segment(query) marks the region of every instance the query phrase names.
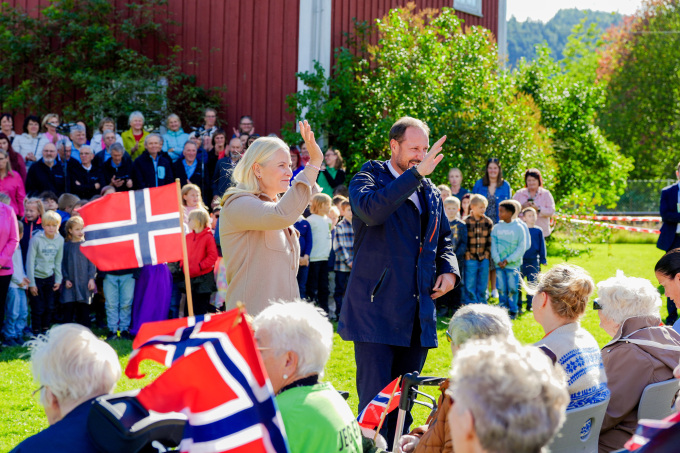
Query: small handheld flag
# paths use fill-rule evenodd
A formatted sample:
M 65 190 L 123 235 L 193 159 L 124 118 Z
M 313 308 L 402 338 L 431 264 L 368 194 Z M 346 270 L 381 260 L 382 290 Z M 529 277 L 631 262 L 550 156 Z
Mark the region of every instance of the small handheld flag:
M 374 397 L 370 403 L 362 410 L 356 420 L 360 426 L 370 429 L 376 429 L 381 423 L 381 418 L 384 418 L 383 413 L 386 415 L 392 411 L 398 406 L 401 393 L 399 386 L 400 378 L 396 378 Z

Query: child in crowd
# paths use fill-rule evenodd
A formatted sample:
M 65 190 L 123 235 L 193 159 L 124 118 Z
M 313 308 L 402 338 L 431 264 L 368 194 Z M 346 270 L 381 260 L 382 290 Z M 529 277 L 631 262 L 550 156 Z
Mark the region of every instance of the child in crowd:
M 464 273 L 465 277 L 464 286 L 465 293 L 464 300 L 465 304 L 476 303 L 486 303 L 486 289 L 489 277 L 489 262 L 491 251 L 491 233 L 493 226 L 493 221 L 484 214 L 488 204 L 487 198 L 479 194 L 475 194 L 470 197 L 470 215 L 465 218 L 468 239 L 465 255 Z
M 343 299 L 346 289 L 353 261 L 353 251 L 354 233 L 352 225 L 352 212 L 349 200 L 344 200 L 341 205 L 341 210 L 342 220 L 336 225 L 333 240 L 333 248 L 335 252 L 335 262 L 334 266 L 335 276 L 335 287 L 334 291 L 335 309 L 335 317 L 339 318 Z
M 42 230 L 42 220 L 41 218 L 45 211 L 42 201 L 38 198 L 26 198 L 24 201 L 24 215 L 22 222 L 24 233 L 20 241 L 20 245 L 22 257 L 22 262 L 26 264 L 29 242 L 36 232 Z
M 120 339 L 133 339 L 129 332 L 131 321 L 131 314 L 136 280 L 140 273 L 140 269 L 124 269 L 115 271 L 107 271 L 104 276 L 102 288 L 105 299 L 106 319 L 107 328 L 109 329 L 109 335 L 107 341 L 117 339 L 120 331 Z
M 23 342 L 23 338 L 27 325 L 28 311 L 26 291 L 29 285 L 29 281 L 25 273 L 21 249 L 17 247 L 12 254 L 13 271 L 7 295 L 6 304 L 6 315 L 4 323 L 3 332 L 5 339 L 2 345 L 11 346 L 20 346 Z M 18 229 L 20 241 L 24 233 L 24 226 L 22 222 L 18 222 Z
M 75 322 L 89 328 L 90 324 L 90 306 L 96 286 L 95 280 L 96 268 L 92 262 L 84 256 L 80 248 L 84 238 L 84 222 L 80 216 L 73 216 L 66 223 L 65 229 L 67 234 L 64 248 L 62 265 L 63 285 L 61 301 L 64 311 L 64 322 Z
M 34 334 L 44 333 L 49 329 L 55 309 L 54 303 L 55 297 L 55 292 L 59 290 L 62 282 L 62 263 L 64 240 L 58 233 L 61 217 L 55 211 L 46 211 L 42 217 L 42 223 L 43 231 L 36 233 L 29 243 L 28 254 L 26 265 L 29 282 L 29 294 L 31 309 L 32 326 Z
M 102 188 L 100 194 L 102 197 L 116 192 L 116 191 L 115 187 L 108 185 L 103 187 Z
M 469 207 L 470 205 L 471 194 L 467 192 L 461 199 L 461 206 L 460 211 L 461 219 L 465 219 L 470 213 Z
M 445 200 L 451 196 L 451 191 L 447 185 L 443 184 L 440 185 L 436 187 L 439 191 L 441 195 L 442 200 Z
M 311 228 L 313 240 L 313 244 L 310 256 L 309 272 L 306 289 L 307 297 L 317 303 L 327 314 L 329 313 L 328 302 L 329 294 L 328 271 L 328 262 L 332 244 L 332 238 L 331 233 L 332 227 L 332 223 L 328 215 L 332 205 L 331 197 L 322 193 L 317 193 L 312 198 L 310 210 L 312 214 L 307 219 Z
M 496 267 L 496 277 L 499 294 L 500 305 L 509 309 L 509 314 L 512 320 L 517 316 L 518 309 L 517 304 L 517 293 L 519 286 L 519 270 L 525 250 L 526 242 L 524 229 L 518 222 L 514 222 L 512 218 L 516 211 L 515 205 L 508 199 L 499 204 L 499 216 L 500 222 L 494 226 L 491 235 L 491 255 Z
M 48 191 L 43 191 L 39 196 L 43 204 L 45 211 L 49 211 L 51 210 L 56 212 L 58 209 L 58 198 L 54 192 Z
M 192 231 L 188 224 L 189 222 L 189 214 L 196 209 L 203 209 L 206 213 L 208 212 L 207 208 L 203 202 L 200 187 L 194 184 L 187 184 L 182 187 L 181 193 L 182 197 L 182 202 L 185 211 L 184 213 L 185 233 L 188 234 Z
M 65 193 L 58 197 L 58 208 L 56 212 L 60 214 L 62 221 L 59 233 L 64 237 L 67 235 L 66 226 L 67 221 L 71 218 L 72 214 L 77 202 L 80 200 L 78 196 L 70 193 Z
M 521 275 L 527 277 L 527 281 L 532 285 L 536 283 L 541 269 L 541 265 L 547 265 L 546 254 L 546 247 L 542 229 L 535 226 L 537 218 L 537 211 L 532 207 L 527 207 L 522 212 L 524 220 L 529 228 L 531 241 L 530 246 L 524 254 L 521 269 Z M 526 311 L 532 311 L 532 304 L 533 296 L 527 293 L 526 300 Z
M 439 307 L 438 312 L 439 316 L 446 316 L 451 315 L 462 305 L 462 285 L 464 281 L 464 258 L 467 247 L 467 228 L 465 222 L 459 218 L 460 202 L 455 196 L 450 196 L 444 200 L 444 210 L 451 229 L 451 237 L 452 247 L 456 255 L 458 261 L 461 274 L 461 283 L 452 290 L 437 300 Z
M 450 191 L 451 195 L 457 198 L 461 201 L 465 195 L 469 193 L 469 191 L 461 186 L 462 185 L 463 177 L 461 170 L 458 168 L 453 168 L 449 170 L 448 176 L 448 180 L 450 185 Z
M 215 308 L 210 303 L 210 298 L 213 292 L 217 291 L 214 275 L 214 266 L 218 256 L 217 249 L 212 232 L 208 226 L 210 218 L 206 209 L 195 209 L 189 213 L 189 225 L 191 232 L 186 237 L 189 262 L 191 291 L 193 296 L 194 315 L 201 315 L 215 312 Z M 184 282 L 180 282 L 180 290 L 187 291 Z
M 300 244 L 300 252 L 299 267 L 297 277 L 297 281 L 301 299 L 307 299 L 306 286 L 308 277 L 310 260 L 310 255 L 313 245 L 313 240 L 311 227 L 308 221 L 301 215 L 298 219 L 294 226 L 300 234 L 299 240 Z

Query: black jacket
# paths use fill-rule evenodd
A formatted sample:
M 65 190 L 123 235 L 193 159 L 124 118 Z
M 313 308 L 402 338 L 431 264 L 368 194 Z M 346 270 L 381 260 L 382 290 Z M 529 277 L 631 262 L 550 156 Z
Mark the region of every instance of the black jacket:
M 154 166 L 154 162 L 146 149 L 133 163 L 134 187 L 137 190 L 147 188 L 163 186 L 174 182 L 174 175 L 171 160 L 161 153 L 158 154 L 157 170 Z
M 213 176 L 213 193 L 217 196 L 221 197 L 227 189 L 235 185 L 232 178 L 232 175 L 235 165 L 229 156 L 225 156 L 224 158 L 218 160 L 216 166 Z
M 123 159 L 120 166 L 116 168 L 113 167 L 111 158 L 103 164 L 103 175 L 107 186 L 108 185 L 112 185 L 111 181 L 114 176 L 118 179 L 123 179 L 125 180 L 124 184 L 116 189 L 117 192 L 131 190 L 135 187 L 130 188 L 125 185 L 128 180 L 133 180 L 133 172 L 132 161 Z
M 81 165 L 74 165 L 68 176 L 71 192 L 80 198 L 89 200 L 94 196 L 99 194 L 102 188 L 106 183 L 103 171 L 98 167 L 93 164 L 89 170 L 87 170 Z
M 47 167 L 42 158 L 30 166 L 26 180 L 26 195 L 29 197 L 36 197 L 45 191 L 52 191 L 58 196 L 66 192 L 66 179 L 63 165 L 56 160 L 52 167 Z
M 189 179 L 187 176 L 184 164 L 185 159 L 183 157 L 173 163 L 173 170 L 175 178 L 179 178 L 182 186 L 188 183 L 192 183 L 200 187 L 203 201 L 206 206 L 210 206 L 212 198 L 212 170 L 214 167 L 214 163 L 212 166 L 209 158 L 207 162 L 202 162 L 197 157 L 197 164 L 193 174 Z

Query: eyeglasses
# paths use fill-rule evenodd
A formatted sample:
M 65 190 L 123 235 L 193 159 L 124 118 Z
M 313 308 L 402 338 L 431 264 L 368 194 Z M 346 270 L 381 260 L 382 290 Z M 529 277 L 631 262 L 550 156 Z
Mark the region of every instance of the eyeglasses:
M 445 333 L 448 343 L 452 343 L 452 337 L 449 331 L 447 329 Z
M 248 123 L 242 123 L 244 122 L 240 123 L 240 125 L 248 125 L 250 126 L 254 124 L 252 122 Z
M 487 162 L 487 164 L 490 163 L 499 163 L 499 159 L 497 158 L 489 158 Z
M 593 301 L 593 309 L 596 310 L 602 310 L 603 307 L 602 306 L 599 302 L 599 298 Z
M 31 397 L 35 397 L 35 395 L 41 391 L 41 390 L 46 386 L 42 385 L 37 389 L 35 390 L 31 393 Z

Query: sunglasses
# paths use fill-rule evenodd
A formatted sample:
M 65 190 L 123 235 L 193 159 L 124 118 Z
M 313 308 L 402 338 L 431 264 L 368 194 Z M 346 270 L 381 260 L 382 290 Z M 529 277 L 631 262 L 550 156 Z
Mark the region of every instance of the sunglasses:
M 593 302 L 593 309 L 596 310 L 602 310 L 602 306 L 599 302 L 599 299 L 595 299 Z
M 492 163 L 499 163 L 499 159 L 497 158 L 489 158 L 487 162 L 487 164 Z

